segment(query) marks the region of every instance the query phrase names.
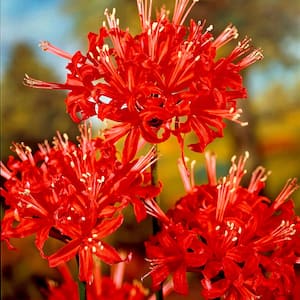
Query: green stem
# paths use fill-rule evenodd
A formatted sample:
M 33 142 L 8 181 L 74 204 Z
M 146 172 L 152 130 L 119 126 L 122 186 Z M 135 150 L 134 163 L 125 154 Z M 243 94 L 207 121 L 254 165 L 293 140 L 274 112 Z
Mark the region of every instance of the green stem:
M 80 300 L 86 300 L 86 283 L 81 281 L 78 278 L 77 283 L 78 283 L 79 297 Z M 79 257 L 80 256 L 76 255 L 76 260 L 78 268 L 79 268 Z
M 50 231 L 49 234 L 51 237 L 61 241 L 65 243 L 68 243 L 71 239 L 67 236 L 61 234 L 60 231 L 59 231 L 53 227 Z M 85 282 L 81 282 L 79 279 L 77 280 L 79 292 L 79 299 L 82 300 L 86 300 L 86 284 Z M 77 254 L 76 259 L 76 260 L 78 268 L 79 268 L 79 257 Z
M 79 297 L 80 300 L 85 300 L 86 298 L 86 283 L 79 280 L 78 281 Z
M 156 158 L 155 162 L 151 165 L 151 182 L 152 186 L 157 186 L 158 184 L 158 163 Z M 153 235 L 157 234 L 160 230 L 160 226 L 158 220 L 154 217 L 153 216 L 152 221 Z M 161 283 L 160 289 L 155 293 L 156 297 L 156 300 L 163 300 L 163 292 L 162 285 Z M 159 205 L 160 205 L 160 201 L 159 196 L 155 197 L 154 196 L 154 201 Z M 155 153 L 156 157 L 157 159 L 158 154 L 158 148 L 156 144 L 155 147 Z
M 155 162 L 151 165 L 151 182 L 152 186 L 157 186 L 158 184 L 158 164 L 156 159 Z M 158 220 L 154 217 L 152 219 L 153 235 L 157 234 L 160 230 L 160 228 Z M 160 201 L 159 196 L 155 196 L 157 197 L 154 197 L 154 201 L 159 205 L 160 205 Z M 155 155 L 157 159 L 158 152 L 157 149 L 157 145 L 155 145 Z

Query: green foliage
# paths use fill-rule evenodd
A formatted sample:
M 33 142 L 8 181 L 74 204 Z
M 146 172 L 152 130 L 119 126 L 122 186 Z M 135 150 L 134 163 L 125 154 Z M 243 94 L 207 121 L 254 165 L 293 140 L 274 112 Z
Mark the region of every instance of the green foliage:
M 13 153 L 9 150 L 12 141 L 17 142 L 22 142 L 35 148 L 37 143 L 43 142 L 45 138 L 51 141 L 57 130 L 68 133 L 73 139 L 78 130 L 65 112 L 64 94 L 56 91 L 48 91 L 28 88 L 24 86 L 22 82 L 25 73 L 32 74 L 37 77 L 51 81 L 55 81 L 54 72 L 37 60 L 36 56 L 28 45 L 24 44 L 17 44 L 12 52 L 10 63 L 2 79 L 1 86 L 2 93 L 1 98 L 2 133 L 1 140 L 1 156 L 4 161 L 8 155 Z

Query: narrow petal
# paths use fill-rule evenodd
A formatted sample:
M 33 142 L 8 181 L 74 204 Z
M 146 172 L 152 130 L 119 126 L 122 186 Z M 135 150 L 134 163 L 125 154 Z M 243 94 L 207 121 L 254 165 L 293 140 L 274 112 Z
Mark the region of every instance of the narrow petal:
M 114 264 L 119 263 L 126 260 L 128 258 L 123 259 L 117 251 L 113 247 L 108 244 L 104 242 L 101 242 L 101 247 L 97 247 L 97 251 L 95 254 L 102 260 L 106 263 L 109 264 Z
M 43 250 L 44 245 L 49 236 L 49 232 L 51 228 L 51 226 L 49 226 L 42 228 L 39 232 L 38 231 L 36 235 L 35 244 L 36 246 L 39 251 L 42 258 L 46 258 L 46 257 Z
M 176 270 L 173 274 L 174 291 L 175 291 L 180 294 L 187 295 L 188 293 L 188 287 L 186 271 L 186 267 L 183 265 L 176 269 Z
M 76 239 L 70 242 L 66 245 L 61 248 L 56 252 L 48 257 L 49 266 L 51 267 L 55 267 L 60 264 L 68 261 L 75 257 L 80 247 L 81 241 L 82 243 L 81 239 Z
M 94 277 L 93 273 L 94 265 L 93 257 L 91 252 L 88 248 L 87 250 L 83 248 L 79 251 L 79 280 L 81 281 L 88 282 L 86 283 L 90 285 L 93 283 Z
M 95 233 L 99 239 L 106 237 L 117 230 L 122 224 L 124 219 L 122 215 L 118 215 L 116 218 L 103 220 L 93 231 L 94 235 Z
M 132 160 L 136 154 L 140 137 L 140 133 L 138 128 L 136 127 L 132 127 L 129 132 L 127 136 L 124 144 L 123 153 L 122 159 L 124 164 L 125 163 L 128 162 Z

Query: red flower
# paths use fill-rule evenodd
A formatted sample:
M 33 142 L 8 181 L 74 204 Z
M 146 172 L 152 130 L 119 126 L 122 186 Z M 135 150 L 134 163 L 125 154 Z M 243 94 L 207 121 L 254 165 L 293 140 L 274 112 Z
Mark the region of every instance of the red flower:
M 149 291 L 139 281 L 135 280 L 131 283 L 124 281 L 124 276 L 125 266 L 124 262 L 115 265 L 111 270 L 110 276 L 102 276 L 100 266 L 96 261 L 94 268 L 95 279 L 92 284 L 86 286 L 86 300 L 105 300 L 109 299 L 120 300 L 155 300 L 155 295 L 149 295 Z M 48 300 L 79 300 L 79 296 L 77 283 L 73 279 L 71 274 L 66 265 L 64 264 L 59 267 L 59 270 L 63 278 L 63 281 L 59 286 L 52 281 L 48 281 L 48 291 L 46 291 L 47 297 Z M 163 294 L 166 295 L 172 291 L 172 284 L 168 283 L 163 287 Z
M 152 237 L 147 241 L 145 243 L 147 259 L 150 263 L 150 271 L 144 277 L 151 275 L 153 288 L 157 289 L 162 282 L 166 280 L 170 273 L 172 274 L 174 286 L 174 291 L 183 294 L 188 294 L 188 285 L 186 276 L 186 272 L 190 269 L 196 269 L 204 265 L 208 259 L 205 250 L 206 246 L 201 243 L 200 242 L 196 233 L 184 227 L 179 223 L 174 223 L 164 214 L 155 201 L 151 200 L 147 200 L 146 203 L 147 213 L 152 216 L 160 220 L 163 224 L 162 229 L 159 233 Z
M 110 14 L 106 11 L 108 26 L 101 27 L 98 34 L 88 33 L 89 45 L 86 55 L 79 52 L 71 55 L 45 42 L 41 45 L 44 50 L 51 52 L 69 60 L 68 69 L 69 73 L 65 84 L 51 83 L 33 79 L 26 75 L 24 83 L 30 87 L 56 89 L 66 89 L 70 91 L 66 100 L 67 110 L 75 122 L 96 115 L 102 120 L 107 119 L 122 123 L 107 131 L 107 137 L 114 141 L 126 135 L 126 142 L 133 156 L 140 136 L 150 143 L 161 143 L 174 134 L 183 148 L 184 135 L 192 131 L 198 136 L 198 143 L 189 146 L 195 151 L 203 151 L 207 144 L 217 137 L 222 137 L 225 125 L 223 118 L 244 124 L 238 121 L 241 111 L 236 106 L 236 99 L 248 97 L 239 72 L 263 57 L 260 50 L 253 50 L 249 45 L 250 39 L 246 38 L 237 45 L 228 56 L 217 58 L 219 48 L 238 36 L 237 29 L 230 24 L 216 39 L 210 32 L 213 26 L 204 29 L 205 23 L 190 21 L 189 26 L 182 25 L 196 0 L 189 7 L 189 0 L 176 1 L 173 18 L 169 20 L 167 11 L 162 8 L 155 21 L 150 20 L 152 7 L 147 7 L 147 1 L 137 0 L 142 32 L 136 36 L 120 29 L 114 11 Z M 109 39 L 112 46 L 107 45 Z
M 119 286 L 117 286 L 113 278 L 106 276 L 102 277 L 101 273 L 95 270 L 96 277 L 94 281 L 91 285 L 87 285 L 86 298 L 88 300 L 105 300 L 109 299 L 122 300 L 146 300 L 148 292 L 141 284 L 135 283 L 131 284 L 126 282 L 123 283 Z M 72 276 L 66 265 L 63 265 L 58 268 L 60 272 L 63 277 L 63 282 L 59 285 L 55 285 L 52 281 L 48 281 L 48 295 L 47 300 L 80 300 L 77 283 L 73 280 Z
M 196 185 L 193 178 L 181 162 L 180 170 L 187 194 L 178 201 L 173 209 L 169 210 L 166 215 L 154 207 L 153 201 L 149 201 L 147 212 L 161 221 L 162 231 L 145 243 L 148 259 L 151 265 L 151 274 L 154 286 L 158 286 L 169 274 L 173 274 L 174 290 L 183 293 L 187 292 L 187 285 L 184 273 L 190 271 L 199 273 L 201 277 L 202 293 L 206 300 L 221 297 L 225 299 L 255 299 L 259 296 L 263 299 L 272 299 L 291 296 L 295 287 L 296 278 L 294 269 L 294 265 L 300 262 L 299 244 L 300 240 L 300 219 L 295 215 L 293 202 L 289 197 L 298 186 L 295 179 L 289 181 L 277 198 L 273 201 L 260 194 L 265 184 L 267 173 L 262 167 L 257 168 L 253 173 L 248 187 L 241 187 L 241 181 L 245 173 L 245 163 L 248 155 L 240 158 L 236 164 L 234 157 L 228 176 L 217 180 L 215 168 L 216 164 L 215 156 L 206 155 L 209 184 Z M 191 263 L 185 258 L 190 254 L 194 255 Z M 180 272 L 181 282 L 176 279 L 175 272 Z M 198 256 L 199 264 L 194 264 Z M 170 258 L 176 257 L 173 264 Z
M 126 267 L 124 262 L 114 265 L 114 268 L 111 268 L 111 272 L 110 276 L 102 276 L 98 265 L 96 275 L 95 280 L 91 286 L 87 286 L 87 300 L 95 300 L 93 299 L 102 300 L 112 299 L 119 300 L 144 300 L 148 299 L 148 295 L 149 291 L 139 282 L 137 280 L 132 283 L 126 282 L 124 280 L 124 272 Z
M 182 228 L 181 224 L 169 226 L 153 237 L 147 242 L 145 242 L 146 251 L 148 259 L 150 262 L 150 272 L 144 276 L 150 275 L 152 276 L 153 284 L 153 288 L 155 289 L 159 288 L 160 283 L 166 280 L 170 273 L 172 274 L 175 293 L 187 294 L 188 292 L 187 271 L 200 269 L 206 262 L 208 257 L 205 250 L 206 246 L 199 241 L 197 234 L 193 231 Z
M 93 271 L 94 255 L 110 265 L 124 260 L 113 247 L 102 240 L 117 230 L 123 222 L 122 209 L 130 204 L 133 205 L 135 214 L 138 222 L 146 216 L 146 211 L 142 200 L 156 196 L 161 188 L 150 186 L 150 174 L 145 170 L 156 159 L 153 151 L 138 159 L 125 163 L 118 159 L 115 147 L 98 138 L 91 138 L 91 128 L 84 124 L 81 128 L 81 135 L 79 145 L 69 142 L 66 135 L 55 138 L 53 148 L 47 142 L 33 155 L 30 149 L 22 144 L 15 144 L 15 150 L 20 160 L 10 157 L 7 167 L 1 162 L 1 175 L 6 178 L 5 187 L 1 192 L 8 207 L 2 221 L 1 239 L 9 242 L 10 238 L 20 238 L 32 234 L 36 234 L 36 245 L 44 258 L 43 246 L 49 235 L 63 241 L 67 244 L 48 257 L 49 265 L 53 267 L 72 259 L 75 255 L 79 255 L 79 278 L 90 283 L 93 279 Z
M 56 283 L 50 280 L 48 280 L 48 284 L 47 299 L 50 300 L 79 300 L 79 290 L 77 284 L 73 279 L 71 274 L 66 264 L 63 264 L 58 267 L 58 269 L 63 278 L 63 282 L 59 285 Z

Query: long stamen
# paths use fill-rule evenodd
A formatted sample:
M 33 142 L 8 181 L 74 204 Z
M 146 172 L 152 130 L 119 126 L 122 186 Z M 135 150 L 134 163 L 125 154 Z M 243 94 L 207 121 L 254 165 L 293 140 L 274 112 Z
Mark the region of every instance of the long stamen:
M 67 85 L 51 82 L 42 81 L 37 79 L 32 78 L 28 75 L 26 73 L 23 80 L 23 84 L 27 86 L 32 88 L 47 89 L 68 89 Z
M 152 147 L 150 151 L 144 156 L 141 157 L 132 168 L 132 171 L 139 172 L 143 172 L 156 161 L 158 160 L 158 157 L 156 156 L 155 147 Z
M 39 43 L 39 47 L 44 51 L 46 51 L 58 56 L 59 56 L 63 58 L 71 60 L 72 59 L 72 55 L 65 51 L 56 47 L 49 42 L 47 41 L 43 41 Z
M 112 61 L 110 57 L 109 50 L 109 48 L 107 44 L 104 44 L 101 50 L 98 46 L 98 48 L 97 50 L 99 54 L 99 60 L 101 60 L 102 64 L 106 67 L 107 71 L 111 73 L 112 78 L 114 78 L 117 83 L 123 87 L 126 87 L 126 85 L 124 82 L 124 81 L 118 72 Z
M 2 161 L 0 161 L 0 172 L 1 176 L 8 180 L 12 177 L 13 173 L 4 165 Z
M 149 30 L 147 29 L 149 28 L 151 21 L 152 4 L 152 0 L 150 0 L 149 6 L 148 4 L 148 0 L 137 0 L 137 4 L 140 20 L 143 31 Z
M 252 174 L 249 186 L 248 187 L 248 191 L 251 193 L 257 192 L 261 190 L 263 187 L 264 183 L 267 179 L 267 178 L 270 173 L 271 172 L 267 172 L 265 168 L 261 167 L 258 167 Z
M 192 8 L 199 0 L 193 0 L 191 4 L 187 9 L 187 7 L 190 1 L 191 0 L 176 0 L 175 5 L 173 17 L 173 23 L 177 25 L 183 25 L 184 22 L 190 12 Z
M 35 166 L 35 161 L 33 157 L 31 148 L 23 143 L 13 143 L 13 145 L 11 148 L 19 157 L 22 161 L 24 161 L 28 160 L 31 164 L 33 166 Z
M 194 57 L 193 54 L 193 47 L 194 43 L 191 41 L 187 43 L 186 43 L 185 47 L 181 50 L 178 51 L 176 64 L 173 72 L 172 73 L 171 77 L 168 82 L 168 86 L 170 87 L 176 82 L 177 86 L 181 80 L 181 82 L 183 82 L 187 79 L 189 79 L 188 74 L 185 79 L 183 79 L 184 77 L 190 70 L 194 65 L 195 61 L 199 60 L 199 56 Z M 192 76 L 192 74 L 189 75 Z
M 220 222 L 222 222 L 224 217 L 225 211 L 229 202 L 230 194 L 230 182 L 227 181 L 226 177 L 223 177 L 222 182 L 222 183 L 217 186 L 218 192 L 217 202 L 216 211 L 216 220 Z
M 106 16 L 108 24 L 110 29 L 113 29 L 113 31 L 109 33 L 110 38 L 112 41 L 114 48 L 119 56 L 122 58 L 124 58 L 124 52 L 121 39 L 119 25 L 119 20 L 120 19 L 116 18 L 116 10 L 114 7 L 111 14 L 109 14 L 108 9 L 105 10 L 104 15 Z
M 230 168 L 229 175 L 230 180 L 234 188 L 238 186 L 242 178 L 247 172 L 247 171 L 245 168 L 246 161 L 247 161 L 249 157 L 249 153 L 247 150 L 244 155 L 240 157 L 237 164 L 235 162 L 235 155 L 232 159 L 232 167 Z
M 242 126 L 247 126 L 248 124 L 248 122 L 244 122 L 240 120 L 239 119 L 242 113 L 242 109 L 234 109 L 233 107 L 229 109 L 214 109 L 216 110 L 206 109 L 202 111 L 204 111 L 211 115 L 213 115 L 221 117 L 232 121 Z
M 238 36 L 238 32 L 236 27 L 231 24 L 224 29 L 224 30 L 212 43 L 213 46 L 217 48 L 219 48 L 221 47 L 233 39 L 236 39 Z
M 212 153 L 208 152 L 206 152 L 205 155 L 206 168 L 209 185 L 210 184 L 214 186 L 217 185 L 216 167 L 216 155 Z
M 191 193 L 193 192 L 195 186 L 194 169 L 195 163 L 194 159 L 191 163 L 191 170 L 189 171 L 186 164 L 187 163 L 189 159 L 186 157 L 184 158 L 184 162 L 182 158 L 178 160 L 178 167 L 181 177 L 184 187 L 186 192 Z
M 145 201 L 145 205 L 147 213 L 152 216 L 158 219 L 162 222 L 166 224 L 167 225 L 170 221 L 168 217 L 166 215 L 161 209 L 156 202 L 152 199 L 148 199 L 146 200 Z
M 295 226 L 296 226 L 294 223 L 290 224 L 289 221 L 284 220 L 283 219 L 278 227 L 277 227 L 267 235 L 262 237 L 254 242 L 254 243 L 257 247 L 261 247 L 265 248 L 267 246 L 272 246 L 277 243 L 290 240 L 292 239 L 292 236 L 294 236 L 296 232 Z
M 239 69 L 243 69 L 249 66 L 259 60 L 263 59 L 263 55 L 261 49 L 257 49 L 255 50 L 241 60 L 238 64 L 238 66 L 241 68 Z
M 297 180 L 298 179 L 294 178 L 289 180 L 288 181 L 280 193 L 275 200 L 274 199 L 273 206 L 274 210 L 278 209 L 291 195 L 293 192 L 299 188 L 299 185 L 297 184 Z
M 250 46 L 251 38 L 247 37 L 245 37 L 242 41 L 241 40 L 228 57 L 228 59 L 233 61 L 234 60 L 243 55 L 250 52 L 250 54 L 249 54 L 242 59 L 237 65 L 238 65 L 240 69 L 243 69 L 247 67 L 257 61 L 262 59 L 263 57 L 262 50 L 260 49 L 255 49 L 254 51 L 250 51 L 252 50 Z

